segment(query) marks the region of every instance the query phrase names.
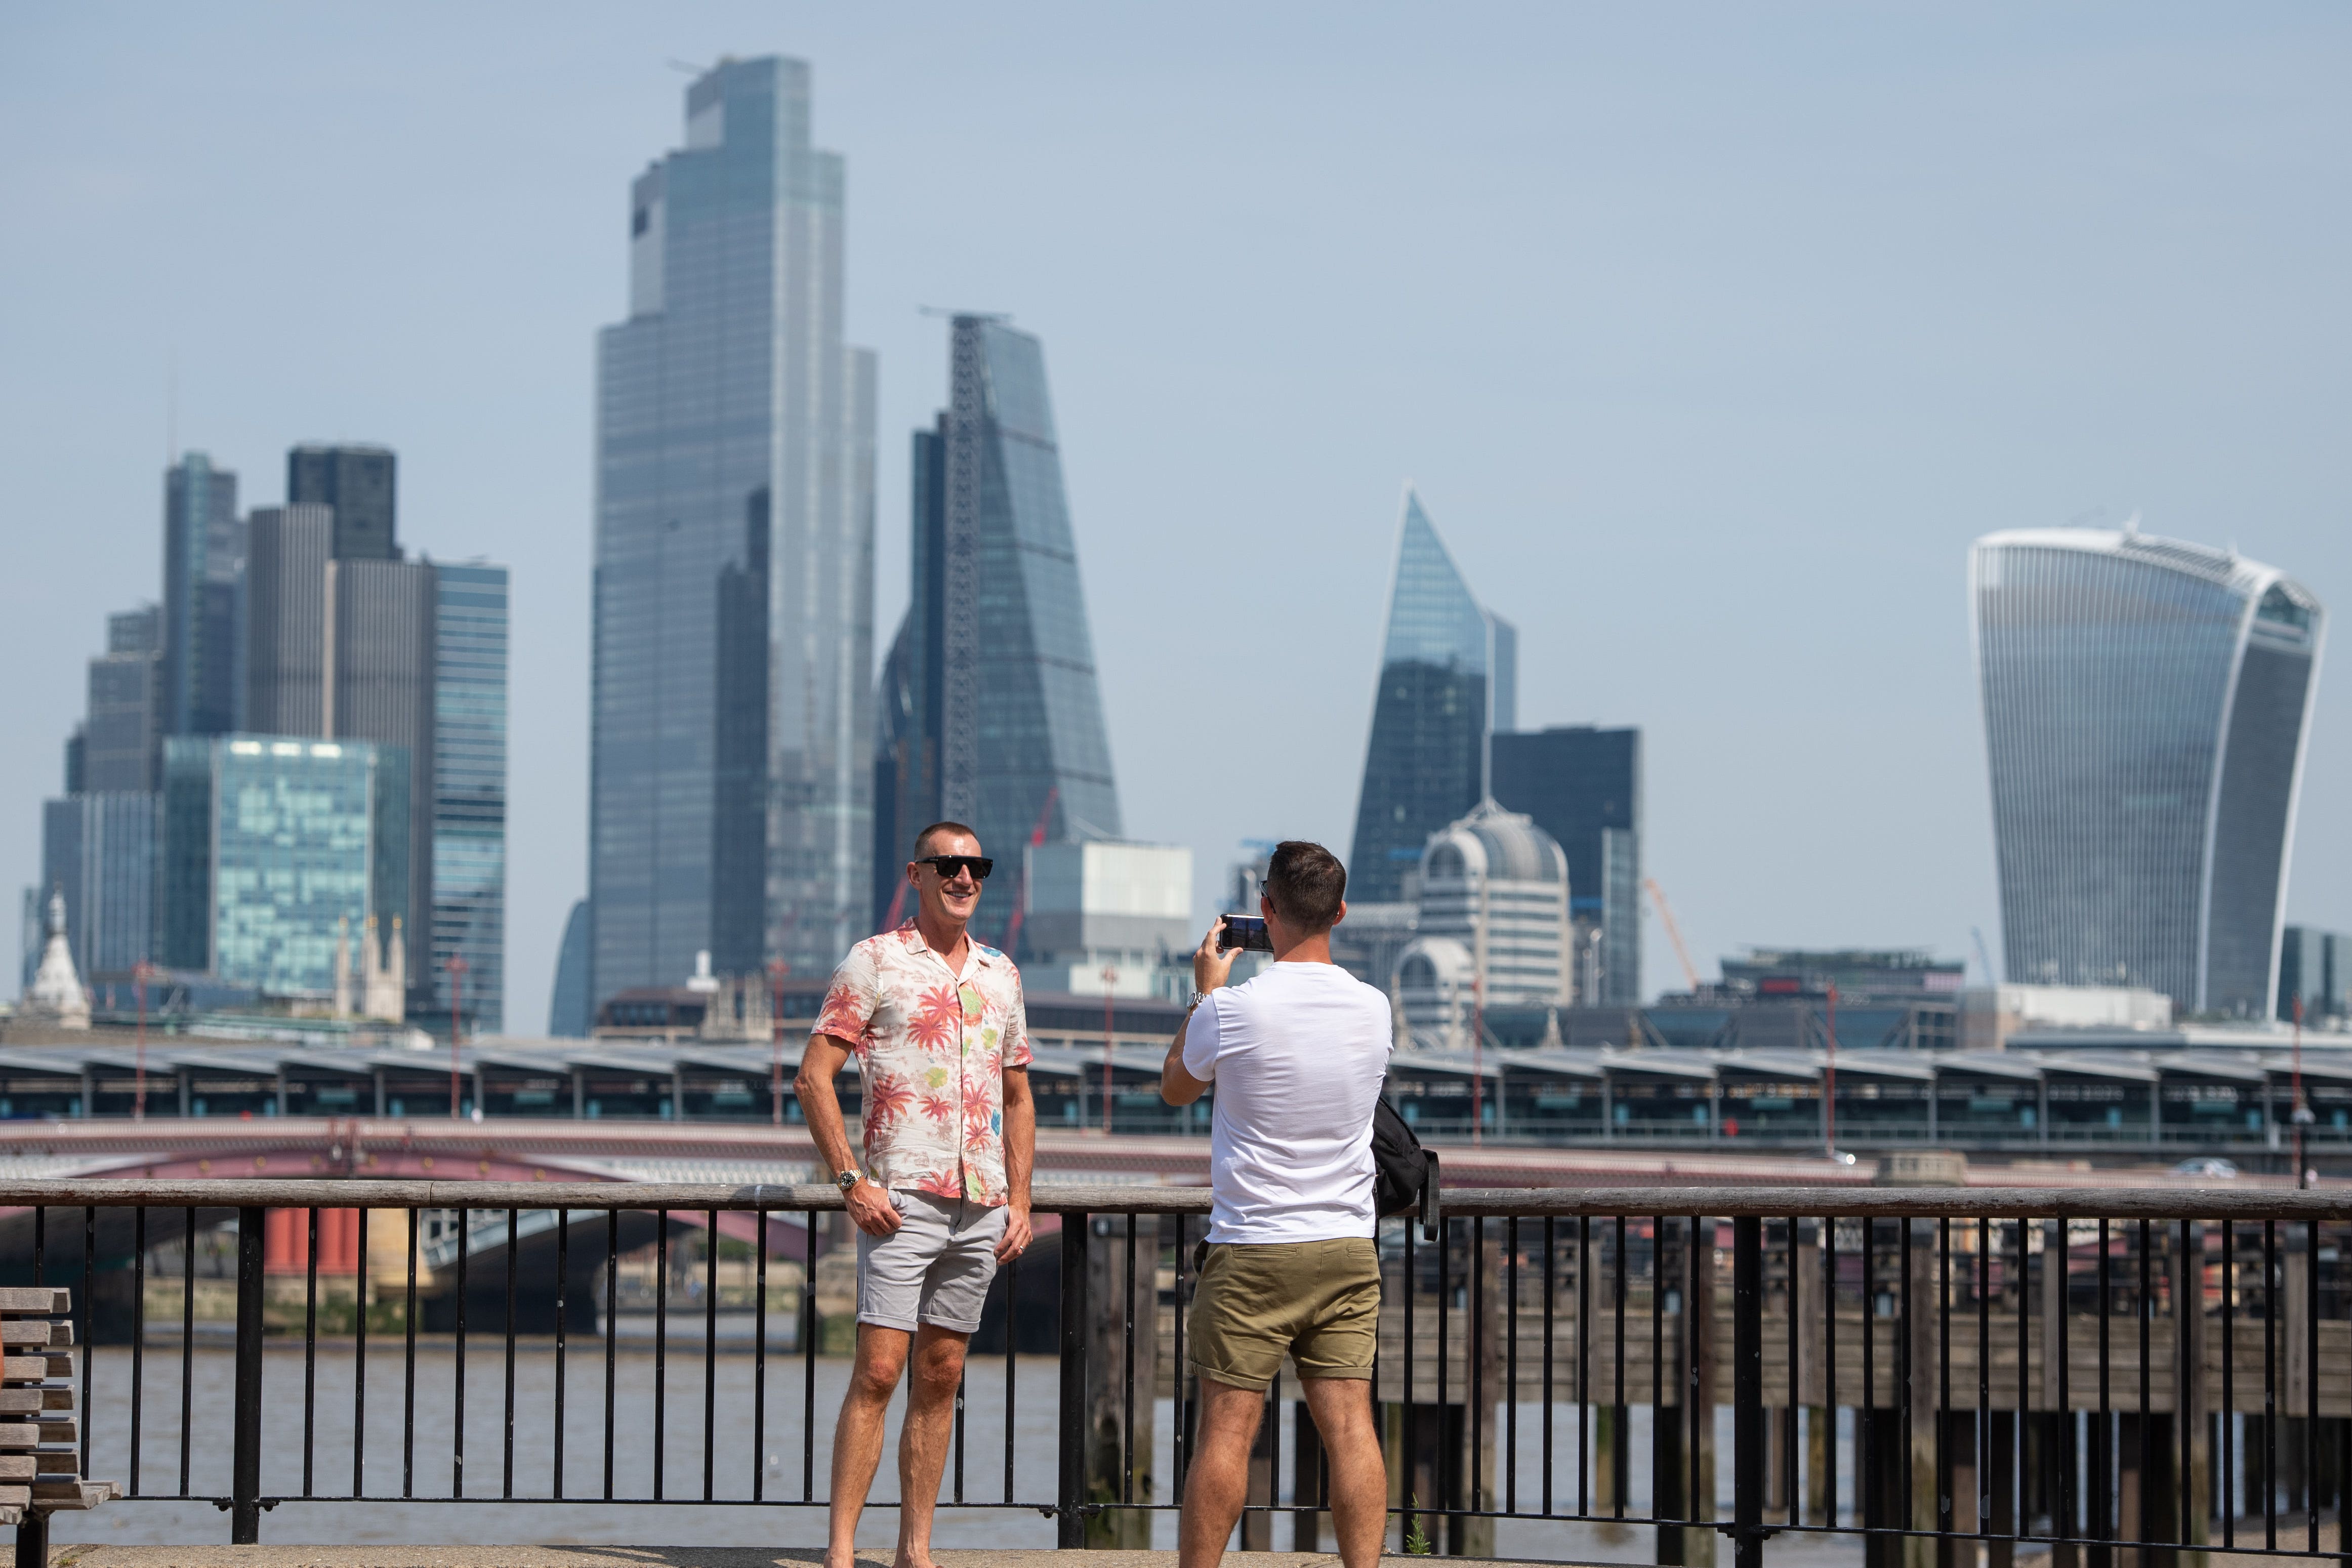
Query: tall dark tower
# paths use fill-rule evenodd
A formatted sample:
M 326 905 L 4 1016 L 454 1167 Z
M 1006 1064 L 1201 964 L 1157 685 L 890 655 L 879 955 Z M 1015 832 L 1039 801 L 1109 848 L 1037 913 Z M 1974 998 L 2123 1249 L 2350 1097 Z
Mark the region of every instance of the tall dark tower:
M 686 88 L 684 142 L 641 171 L 621 207 L 630 260 L 627 317 L 598 334 L 588 930 L 590 1009 L 624 988 L 680 984 L 704 951 L 738 973 L 780 958 L 799 976 L 825 974 L 865 930 L 870 882 L 874 355 L 843 343 L 845 161 L 811 142 L 811 70 L 803 61 L 724 58 Z
M 289 451 L 288 462 L 287 499 L 289 506 L 322 505 L 334 509 L 332 554 L 336 560 L 398 559 L 395 501 L 395 457 L 389 449 L 372 446 L 302 445 Z
M 239 696 L 236 686 L 237 608 L 245 565 L 245 526 L 236 514 L 236 479 L 234 472 L 215 468 L 205 453 L 190 452 L 166 472 L 162 727 L 165 735 L 225 733 L 235 726 Z
M 1018 900 L 1023 849 L 1041 828 L 1046 843 L 1118 837 L 1121 821 L 1040 342 L 995 318 L 966 314 L 952 321 L 949 405 L 934 428 L 914 434 L 910 608 L 884 668 L 877 721 L 874 921 L 888 919 L 915 830 L 940 817 L 970 822 L 1001 868 L 973 922 L 974 935 L 999 943 Z
M 1492 731 L 1513 727 L 1517 637 L 1511 624 L 1480 608 L 1409 485 L 1405 492 L 1398 561 L 1349 868 L 1349 892 L 1352 902 L 1393 902 L 1404 898 L 1404 876 L 1418 864 L 1428 837 L 1468 814 L 1486 793 L 1487 739 Z

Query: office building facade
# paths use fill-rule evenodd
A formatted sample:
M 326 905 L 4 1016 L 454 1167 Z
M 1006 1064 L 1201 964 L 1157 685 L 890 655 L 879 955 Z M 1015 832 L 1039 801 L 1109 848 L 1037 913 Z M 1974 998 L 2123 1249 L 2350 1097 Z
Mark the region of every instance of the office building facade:
M 286 497 L 289 507 L 315 505 L 330 509 L 333 526 L 331 554 L 337 560 L 398 559 L 401 553 L 396 538 L 396 458 L 391 450 L 373 446 L 312 445 L 298 446 L 289 453 Z
M 125 979 L 152 953 L 157 855 L 157 795 L 152 792 L 89 792 L 43 803 L 43 888 L 63 898 L 65 937 L 78 973 L 88 981 Z
M 436 789 L 431 773 L 436 752 L 441 607 L 439 569 L 430 562 L 373 554 L 345 559 L 335 552 L 345 532 L 332 505 L 310 502 L 256 510 L 249 521 L 245 589 L 244 712 L 248 733 L 362 741 L 392 748 L 418 771 L 404 791 L 409 805 L 407 905 L 401 912 L 412 953 L 407 967 L 414 1011 L 432 1011 L 440 978 L 425 942 L 435 924 Z M 389 516 L 373 516 L 360 533 L 363 545 L 394 532 Z M 358 489 L 363 505 L 389 504 L 388 468 L 382 486 Z M 335 448 L 333 456 L 391 459 L 378 448 Z M 304 473 L 305 448 L 289 458 L 289 480 Z
M 404 929 L 408 889 L 409 762 L 398 748 L 361 742 L 240 735 L 168 740 L 165 753 L 158 938 L 166 966 L 198 971 L 274 996 L 321 1000 L 337 995 L 339 954 L 348 964 L 350 945 L 373 928 L 382 944 Z
M 2187 1013 L 2268 1017 L 2274 1012 L 2279 942 L 2305 742 L 2326 622 L 2317 598 L 2276 570 L 2225 551 L 2126 531 L 2050 529 L 1994 533 L 1976 542 L 1969 561 L 1975 641 L 1989 754 L 2007 978 L 2022 984 L 2128 984 L 2161 991 Z
M 1557 1009 L 1570 1003 L 1571 929 L 1567 859 L 1559 845 L 1524 814 L 1509 812 L 1487 799 L 1428 841 L 1419 869 L 1416 932 L 1397 961 L 1393 994 L 1416 1045 L 1464 1049 L 1484 1036 L 1484 1011 Z
M 723 60 L 688 88 L 686 142 L 638 175 L 630 194 L 630 315 L 599 335 L 590 858 L 591 988 L 594 996 L 682 980 L 701 951 L 723 952 L 736 967 L 780 956 L 798 973 L 824 973 L 866 928 L 870 838 L 874 358 L 842 342 L 844 163 L 810 144 L 810 70 L 802 61 Z M 758 713 L 756 767 L 746 773 L 737 754 L 745 704 Z
M 509 574 L 505 565 L 478 563 L 435 564 L 436 615 L 429 948 L 420 947 L 436 1014 L 452 1014 L 463 991 L 464 1032 L 468 1036 L 503 1031 L 506 864 Z M 463 958 L 462 986 L 452 972 L 452 960 Z
M 1510 623 L 1481 608 L 1427 516 L 1410 485 L 1404 494 L 1398 557 L 1349 866 L 1350 900 L 1399 901 L 1431 836 L 1469 813 L 1486 794 L 1488 736 L 1515 726 L 1516 633 Z
M 1024 847 L 1119 837 L 1122 822 L 1040 341 L 992 316 L 959 315 L 950 323 L 948 408 L 914 439 L 910 606 L 886 662 L 877 708 L 875 878 L 868 923 L 878 928 L 905 911 L 900 890 L 913 833 L 934 819 L 969 822 L 1001 870 L 1021 867 Z M 971 929 L 983 942 L 1001 943 L 1023 899 L 1019 879 L 989 888 Z
M 166 472 L 164 585 L 162 621 L 163 730 L 168 735 L 222 733 L 236 724 L 240 681 L 238 650 L 246 529 L 236 511 L 236 475 L 213 467 L 206 454 L 190 452 Z
M 1577 930 L 1575 971 L 1578 999 L 1587 1005 L 1632 1006 L 1641 998 L 1640 890 L 1643 793 L 1641 731 L 1567 725 L 1536 731 L 1499 732 L 1492 737 L 1492 794 L 1499 805 L 1529 816 L 1559 843 L 1568 858 L 1570 905 Z
M 164 694 L 158 616 L 151 609 L 110 616 L 109 650 L 89 663 L 86 712 L 78 792 L 151 792 L 157 787 Z
M 2294 1020 L 2298 1000 L 2305 1024 L 2330 1024 L 2341 1027 L 2340 1021 L 2352 1016 L 2352 936 L 2303 925 L 2287 925 L 2283 931 L 2275 1016 L 2284 1022 Z

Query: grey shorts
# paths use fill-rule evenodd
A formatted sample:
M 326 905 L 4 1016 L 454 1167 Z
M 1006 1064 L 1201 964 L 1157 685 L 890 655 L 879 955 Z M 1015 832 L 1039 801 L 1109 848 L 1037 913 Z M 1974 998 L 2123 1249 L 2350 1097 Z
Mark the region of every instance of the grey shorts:
M 858 1321 L 913 1332 L 920 1322 L 968 1335 L 977 1330 L 988 1289 L 996 1270 L 995 1247 L 1003 1237 L 1009 1211 L 1004 1205 L 987 1206 L 919 1192 L 894 1190 L 889 1194 L 903 1223 L 887 1238 L 860 1231 L 857 1239 Z

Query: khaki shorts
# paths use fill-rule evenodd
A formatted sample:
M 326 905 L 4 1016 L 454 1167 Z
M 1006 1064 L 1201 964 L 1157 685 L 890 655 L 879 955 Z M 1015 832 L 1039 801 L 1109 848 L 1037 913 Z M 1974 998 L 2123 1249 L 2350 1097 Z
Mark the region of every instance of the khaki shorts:
M 1290 1243 L 1213 1245 L 1207 1249 L 1187 1328 L 1187 1356 L 1194 1373 L 1246 1389 L 1266 1389 L 1288 1354 L 1304 1378 L 1370 1379 L 1377 1345 L 1381 1282 L 1376 1244 L 1370 1237 Z

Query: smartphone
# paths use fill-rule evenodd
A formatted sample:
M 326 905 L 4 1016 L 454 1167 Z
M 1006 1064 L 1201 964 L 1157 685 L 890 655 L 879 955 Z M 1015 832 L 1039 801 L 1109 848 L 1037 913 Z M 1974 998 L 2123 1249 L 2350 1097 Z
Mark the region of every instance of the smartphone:
M 1263 917 L 1230 914 L 1224 917 L 1224 926 L 1220 938 L 1220 952 L 1250 951 L 1272 952 L 1271 942 Z

